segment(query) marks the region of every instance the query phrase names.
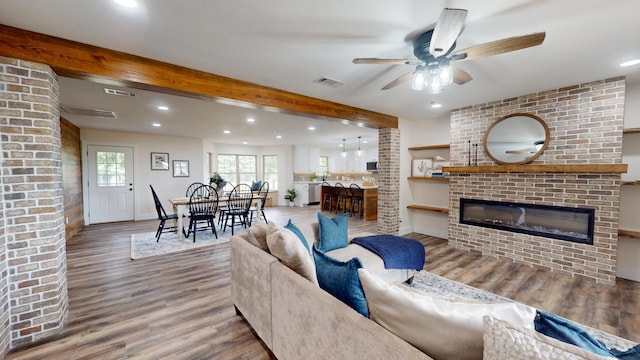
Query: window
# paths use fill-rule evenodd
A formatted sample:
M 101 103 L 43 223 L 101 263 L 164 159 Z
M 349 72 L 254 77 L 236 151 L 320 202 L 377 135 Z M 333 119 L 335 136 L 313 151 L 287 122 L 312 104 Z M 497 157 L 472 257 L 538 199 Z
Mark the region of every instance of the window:
M 256 165 L 257 161 L 255 155 L 220 154 L 217 156 L 218 164 L 218 172 L 224 180 L 235 185 L 242 183 L 250 184 L 257 179 L 257 167 Z
M 125 186 L 126 179 L 125 162 L 125 153 L 121 152 L 108 152 L 96 151 L 97 160 L 96 158 L 97 168 L 97 187 L 108 187 Z
M 278 157 L 275 155 L 263 155 L 263 180 L 269 182 L 269 187 L 270 191 L 274 191 L 278 189 Z
M 329 160 L 328 156 L 320 156 L 319 161 L 319 170 L 320 174 L 324 174 L 329 173 Z

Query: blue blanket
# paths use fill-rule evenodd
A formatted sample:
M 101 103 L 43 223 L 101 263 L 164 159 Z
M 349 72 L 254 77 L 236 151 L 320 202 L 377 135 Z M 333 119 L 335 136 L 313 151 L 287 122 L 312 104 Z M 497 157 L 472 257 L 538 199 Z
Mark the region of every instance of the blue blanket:
M 382 258 L 387 269 L 410 269 L 423 270 L 425 259 L 425 250 L 423 245 L 419 241 L 390 235 L 373 235 L 375 236 L 360 237 L 354 238 L 351 243 L 357 244 L 373 252 Z

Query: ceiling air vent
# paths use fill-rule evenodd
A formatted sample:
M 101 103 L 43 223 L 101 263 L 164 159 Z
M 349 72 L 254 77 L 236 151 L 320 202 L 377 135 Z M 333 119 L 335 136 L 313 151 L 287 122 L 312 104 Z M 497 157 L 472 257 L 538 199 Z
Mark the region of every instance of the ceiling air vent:
M 340 86 L 344 85 L 344 83 L 340 81 L 333 79 L 325 77 L 321 77 L 321 78 L 314 80 L 313 82 L 321 85 L 333 88 L 336 88 Z
M 96 117 L 116 119 L 117 117 L 115 112 L 108 110 L 90 109 L 86 109 L 69 107 L 61 106 L 61 110 L 65 112 L 70 115 L 84 116 L 91 117 Z
M 136 94 L 122 90 L 108 88 L 104 88 L 105 93 L 112 95 L 121 96 L 132 97 L 136 96 Z

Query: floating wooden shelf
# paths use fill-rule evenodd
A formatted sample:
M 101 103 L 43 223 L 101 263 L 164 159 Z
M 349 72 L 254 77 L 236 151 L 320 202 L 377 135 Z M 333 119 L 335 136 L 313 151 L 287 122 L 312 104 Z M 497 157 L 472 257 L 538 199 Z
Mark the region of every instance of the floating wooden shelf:
M 627 128 L 629 129 L 624 129 L 623 132 L 625 134 L 631 134 L 640 133 L 640 128 Z
M 625 230 L 619 229 L 619 233 L 617 234 L 621 237 L 624 237 L 636 239 L 640 239 L 640 232 L 638 231 Z
M 446 208 L 442 208 L 430 206 L 420 205 L 408 205 L 407 208 L 410 209 L 425 211 L 436 212 L 448 214 L 449 210 Z
M 445 177 L 444 178 L 430 177 L 417 177 L 411 176 L 407 178 L 410 180 L 417 180 L 436 181 L 449 181 L 449 178 Z
M 577 165 L 507 165 L 485 166 L 461 166 L 443 167 L 443 172 L 456 173 L 627 173 L 628 164 L 579 164 Z
M 446 149 L 450 148 L 450 145 L 448 144 L 443 144 L 439 145 L 434 145 L 422 146 L 414 147 L 410 147 L 407 149 L 411 151 L 418 150 L 429 150 L 442 149 Z
M 640 185 L 640 181 L 621 181 L 621 185 L 632 185 L 636 186 Z

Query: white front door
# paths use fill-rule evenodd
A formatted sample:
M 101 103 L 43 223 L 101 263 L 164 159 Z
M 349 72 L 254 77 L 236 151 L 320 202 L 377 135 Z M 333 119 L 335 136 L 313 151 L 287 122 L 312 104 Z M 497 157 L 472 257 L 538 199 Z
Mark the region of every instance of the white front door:
M 133 148 L 116 146 L 102 146 L 88 145 L 88 182 L 89 224 L 133 220 L 134 216 L 133 158 Z

